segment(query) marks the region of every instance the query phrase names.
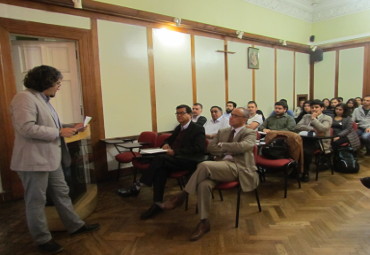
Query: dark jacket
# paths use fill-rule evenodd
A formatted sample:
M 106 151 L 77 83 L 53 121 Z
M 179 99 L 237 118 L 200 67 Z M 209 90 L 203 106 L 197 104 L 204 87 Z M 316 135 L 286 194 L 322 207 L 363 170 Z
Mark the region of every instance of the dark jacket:
M 351 117 L 348 116 L 341 121 L 342 125 L 342 128 L 340 129 L 333 129 L 334 135 L 334 136 L 343 137 L 347 137 L 353 149 L 356 150 L 360 148 L 361 146 L 361 144 L 358 136 L 356 132 L 353 128 L 353 122 L 351 118 Z
M 204 155 L 206 150 L 205 133 L 204 127 L 200 126 L 196 124 L 191 121 L 187 129 L 182 132 L 185 132 L 182 142 L 181 147 L 175 151 L 175 156 L 191 156 L 189 155 L 199 156 Z M 181 125 L 178 125 L 175 129 L 173 133 L 169 138 L 165 140 L 164 144 L 169 144 L 171 147 L 181 130 Z
M 207 122 L 207 118 L 203 116 L 200 116 L 196 122 L 195 123 L 201 126 L 202 126 Z

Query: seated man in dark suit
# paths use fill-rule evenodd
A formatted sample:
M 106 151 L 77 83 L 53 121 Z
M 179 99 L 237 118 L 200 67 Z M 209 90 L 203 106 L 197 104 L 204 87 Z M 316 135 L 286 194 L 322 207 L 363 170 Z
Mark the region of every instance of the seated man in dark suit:
M 148 219 L 161 212 L 162 210 L 159 206 L 163 200 L 164 190 L 169 171 L 175 171 L 187 169 L 195 170 L 200 158 L 205 154 L 205 132 L 203 127 L 191 121 L 191 115 L 192 111 L 190 107 L 186 105 L 180 105 L 176 107 L 176 114 L 177 120 L 180 124 L 175 129 L 173 133 L 165 142 L 162 148 L 167 150 L 167 154 L 156 157 L 152 162 L 149 170 L 143 172 L 140 182 L 148 186 L 153 186 L 153 205 L 141 215 L 141 219 Z

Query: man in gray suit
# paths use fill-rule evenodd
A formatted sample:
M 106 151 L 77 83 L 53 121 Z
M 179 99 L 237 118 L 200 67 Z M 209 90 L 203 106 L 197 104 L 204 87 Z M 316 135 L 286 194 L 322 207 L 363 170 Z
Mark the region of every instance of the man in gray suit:
M 49 100 L 55 96 L 61 85 L 62 75 L 57 69 L 49 66 L 39 66 L 29 70 L 24 79 L 24 85 L 27 89 L 17 94 L 13 99 L 10 106 L 11 115 L 15 133 L 15 139 L 11 163 L 11 169 L 17 172 L 22 182 L 25 191 L 24 195 L 28 228 L 34 240 L 41 251 L 53 253 L 60 252 L 63 248 L 52 237 L 48 227 L 45 213 L 46 193 L 50 196 L 68 232 L 73 235 L 93 231 L 99 229 L 99 224 L 86 225 L 75 212 L 69 194 L 69 189 L 64 178 L 63 167 L 68 167 L 71 161 L 67 146 L 64 141 L 64 137 L 71 137 L 84 125 L 80 124 L 70 127 L 65 127 L 61 125 L 57 114 Z
M 232 111 L 229 121 L 231 127 L 220 129 L 216 137 L 210 143 L 208 147 L 208 151 L 215 156 L 215 161 L 205 161 L 199 164 L 182 192 L 177 194 L 162 204 L 162 208 L 166 210 L 174 209 L 182 204 L 186 198 L 188 194 L 197 194 L 198 198 L 198 207 L 200 214 L 200 221 L 190 238 L 191 241 L 196 241 L 206 233 L 210 231 L 210 224 L 208 219 L 212 198 L 211 190 L 219 182 L 232 181 L 239 180 L 243 191 L 247 192 L 256 189 L 259 183 L 259 179 L 253 155 L 253 150 L 256 143 L 256 131 L 245 127 L 245 124 L 249 117 L 249 112 L 243 108 L 237 108 Z

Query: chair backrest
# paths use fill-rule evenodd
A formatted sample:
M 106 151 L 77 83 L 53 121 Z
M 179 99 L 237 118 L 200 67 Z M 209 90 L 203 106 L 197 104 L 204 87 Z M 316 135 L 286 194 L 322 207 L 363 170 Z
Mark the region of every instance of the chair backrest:
M 143 148 L 151 148 L 155 147 L 157 138 L 157 133 L 152 131 L 145 131 L 140 134 L 138 138 L 138 142 L 146 143 L 148 144 L 143 145 L 142 149 Z
M 353 121 L 352 123 L 352 127 L 354 131 L 357 131 L 358 129 L 358 124 L 357 123 Z
M 164 142 L 167 138 L 171 136 L 171 133 L 163 133 L 159 135 L 158 134 L 157 139 L 155 145 L 155 147 L 161 147 L 164 143 Z
M 260 140 L 261 139 L 261 135 L 257 130 L 256 132 L 256 140 Z

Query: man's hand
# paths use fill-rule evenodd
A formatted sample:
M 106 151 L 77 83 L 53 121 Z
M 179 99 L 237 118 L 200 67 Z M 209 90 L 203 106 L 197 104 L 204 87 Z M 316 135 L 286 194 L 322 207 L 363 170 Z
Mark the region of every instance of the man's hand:
M 367 133 L 369 133 L 370 132 L 370 128 L 366 128 L 365 131 Z
M 340 139 L 340 137 L 335 137 L 334 136 L 333 141 L 336 141 Z
M 318 115 L 316 112 L 312 112 L 314 113 L 311 113 L 311 119 L 316 119 Z
M 83 123 L 78 123 L 74 125 L 74 128 L 77 129 L 78 132 L 82 132 L 85 131 L 86 127 L 84 127 Z
M 170 144 L 164 144 L 162 147 L 162 149 L 167 150 L 172 148 L 168 145 Z
M 171 149 L 167 149 L 167 150 L 166 154 L 170 156 L 174 156 L 175 155 L 175 151 Z
M 60 136 L 65 137 L 70 137 L 74 135 L 78 132 L 76 128 L 64 128 L 60 129 Z
M 268 129 L 263 129 L 263 132 L 267 133 L 266 134 L 270 132 L 272 130 Z

